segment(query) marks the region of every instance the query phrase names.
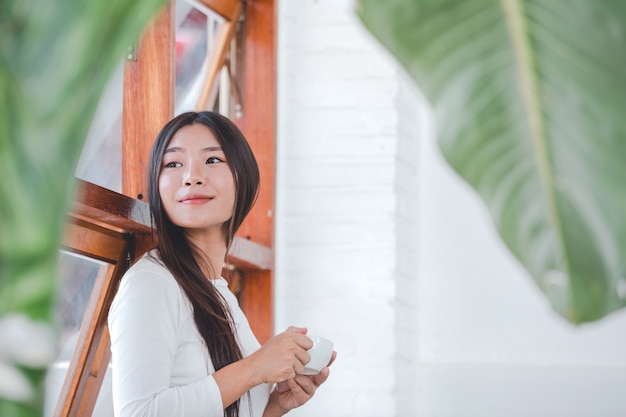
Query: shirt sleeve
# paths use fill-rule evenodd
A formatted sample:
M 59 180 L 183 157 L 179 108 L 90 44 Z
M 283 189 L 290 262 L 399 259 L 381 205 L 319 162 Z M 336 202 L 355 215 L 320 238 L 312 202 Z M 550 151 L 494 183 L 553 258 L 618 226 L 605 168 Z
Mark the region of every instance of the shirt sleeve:
M 123 279 L 110 310 L 108 321 L 111 338 L 113 395 L 114 415 L 118 417 L 170 417 L 174 416 L 197 417 L 223 417 L 223 409 L 220 391 L 213 377 L 209 375 L 191 383 L 183 385 L 171 386 L 171 374 L 177 347 L 177 333 L 183 304 L 179 287 L 172 277 L 149 268 L 132 268 Z

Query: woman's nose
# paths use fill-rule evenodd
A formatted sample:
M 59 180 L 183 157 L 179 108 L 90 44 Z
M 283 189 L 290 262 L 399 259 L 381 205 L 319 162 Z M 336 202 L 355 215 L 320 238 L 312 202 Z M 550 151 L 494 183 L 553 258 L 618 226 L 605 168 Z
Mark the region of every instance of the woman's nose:
M 204 183 L 204 179 L 201 174 L 199 167 L 195 164 L 189 164 L 184 176 L 183 181 L 186 186 L 196 185 L 200 185 Z

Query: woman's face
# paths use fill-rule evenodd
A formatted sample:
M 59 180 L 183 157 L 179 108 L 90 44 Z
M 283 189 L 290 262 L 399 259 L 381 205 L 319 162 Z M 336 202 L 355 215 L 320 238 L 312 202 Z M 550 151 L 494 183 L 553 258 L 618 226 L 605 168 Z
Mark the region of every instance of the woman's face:
M 235 197 L 235 185 L 232 173 L 219 143 L 210 129 L 201 124 L 193 124 L 182 127 L 175 133 L 165 151 L 158 183 L 163 208 L 171 221 L 178 226 L 193 232 L 213 229 L 221 231 L 221 226 L 232 217 Z

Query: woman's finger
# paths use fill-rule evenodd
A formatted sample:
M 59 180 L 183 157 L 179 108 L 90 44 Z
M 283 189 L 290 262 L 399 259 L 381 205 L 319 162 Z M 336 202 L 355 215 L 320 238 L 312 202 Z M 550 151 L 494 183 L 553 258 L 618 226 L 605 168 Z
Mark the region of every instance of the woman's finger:
M 329 362 L 326 366 L 329 367 L 333 364 L 337 356 L 337 352 L 333 350 L 330 361 Z
M 309 376 L 299 375 L 293 380 L 299 385 L 300 389 L 308 395 L 311 396 L 316 392 L 317 386 L 315 383 L 313 378 Z

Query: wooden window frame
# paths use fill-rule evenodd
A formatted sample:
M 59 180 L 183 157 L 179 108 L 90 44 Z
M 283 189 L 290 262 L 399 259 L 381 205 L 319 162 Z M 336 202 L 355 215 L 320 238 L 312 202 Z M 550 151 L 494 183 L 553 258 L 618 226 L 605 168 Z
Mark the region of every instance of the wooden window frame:
M 115 294 L 119 281 L 131 263 L 145 252 L 152 244 L 152 230 L 150 224 L 148 208 L 146 204 L 85 181 L 77 180 L 78 190 L 74 204 L 67 214 L 66 227 L 63 244 L 65 250 L 106 262 L 111 265 L 104 276 L 99 277 L 100 282 L 95 285 L 100 291 L 91 295 L 88 312 L 81 326 L 79 339 L 81 342 L 74 352 L 54 415 L 66 417 L 73 416 L 91 416 L 110 358 L 110 339 L 106 324 L 109 308 Z
M 65 250 L 108 263 L 109 267 L 93 288 L 100 289 L 92 294 L 85 318 L 80 329 L 79 344 L 73 354 L 54 415 L 58 417 L 84 417 L 92 414 L 111 356 L 107 319 L 109 309 L 123 275 L 131 264 L 154 245 L 148 204 L 85 181 L 77 180 L 78 192 L 72 208 L 67 212 L 66 229 L 63 244 Z M 232 274 L 231 287 L 246 287 L 247 271 L 268 271 L 272 263 L 272 255 L 268 248 L 237 235 L 228 254 L 228 273 Z
M 100 292 L 92 297 L 89 309 L 94 313 L 82 324 L 80 340 L 85 341 L 74 352 L 54 417 L 88 416 L 92 414 L 110 358 L 110 341 L 105 319 L 122 275 L 134 261 L 153 245 L 145 179 L 150 149 L 159 129 L 173 117 L 175 84 L 174 59 L 174 3 L 169 3 L 144 32 L 135 59 L 127 62 L 125 68 L 123 102 L 122 195 L 79 179 L 75 202 L 67 214 L 64 249 L 107 262 L 113 265 L 102 279 Z M 247 138 L 258 160 L 261 173 L 261 190 L 256 204 L 241 227 L 227 256 L 228 267 L 224 274 L 237 296 L 254 332 L 262 344 L 273 335 L 273 305 L 275 165 L 276 95 L 276 0 L 248 0 L 245 4 L 245 39 L 244 62 L 254 70 L 243 71 L 239 92 L 247 110 L 235 121 Z M 205 6 L 210 7 L 232 23 L 238 18 L 243 4 L 230 0 L 200 0 Z
M 247 0 L 245 7 L 244 65 L 253 70 L 243 71 L 239 90 L 246 108 L 241 117 L 234 120 L 247 138 L 258 160 L 261 173 L 261 188 L 257 202 L 238 232 L 238 236 L 255 243 L 273 253 L 274 241 L 274 217 L 276 142 L 276 0 Z M 131 197 L 145 200 L 147 187 L 145 170 L 148 165 L 149 152 L 155 137 L 162 126 L 174 116 L 174 87 L 175 72 L 174 53 L 175 29 L 173 25 L 174 8 L 172 3 L 165 7 L 153 23 L 145 32 L 138 48 L 137 59 L 126 62 L 124 88 L 122 176 L 122 193 Z M 253 330 L 261 342 L 266 341 L 273 333 L 273 260 L 270 269 L 245 269 L 241 271 L 244 277 L 238 297 L 243 310 L 247 315 Z M 206 7 L 213 7 L 225 16 L 232 19 L 239 13 L 231 0 L 201 0 Z

